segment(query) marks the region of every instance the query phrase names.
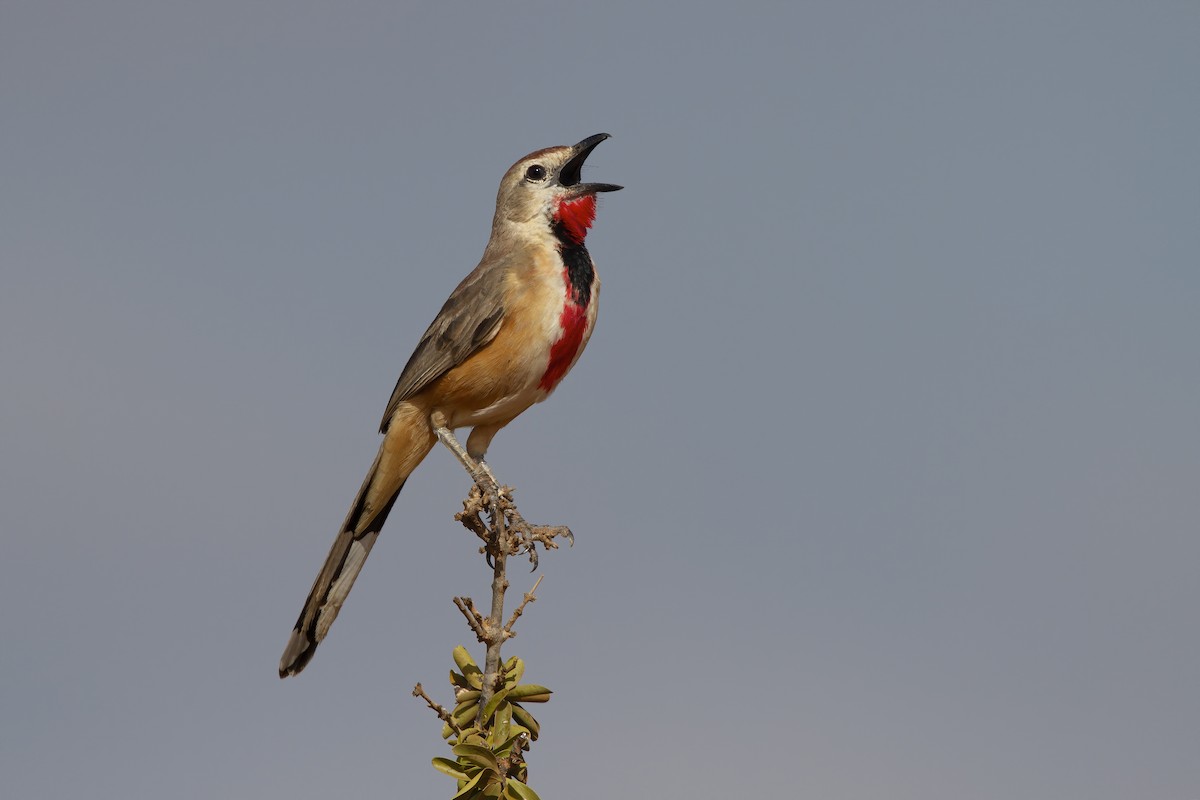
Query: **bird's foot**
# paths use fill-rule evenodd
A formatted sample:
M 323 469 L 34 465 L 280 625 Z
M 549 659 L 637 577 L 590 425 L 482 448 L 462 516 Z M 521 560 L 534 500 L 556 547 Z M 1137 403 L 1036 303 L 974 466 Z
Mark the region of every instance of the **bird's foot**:
M 519 513 L 515 505 L 511 501 L 505 509 L 508 533 L 508 553 L 524 552 L 529 557 L 532 572 L 538 567 L 537 544 L 541 544 L 545 550 L 558 549 L 557 538 L 565 538 L 572 547 L 574 543 L 574 535 L 567 526 L 542 526 L 529 524 Z
M 486 491 L 476 482 L 465 501 L 463 510 L 455 518 L 475 533 L 485 543 L 481 549 L 490 565 L 494 565 L 496 556 L 524 553 L 529 557 L 533 571 L 538 565 L 536 546 L 540 543 L 544 549 L 558 549 L 557 539 L 566 539 L 572 547 L 575 539 L 567 526 L 540 526 L 529 523 L 518 511 L 510 487 L 497 485 L 495 491 Z M 485 511 L 494 522 L 490 526 L 483 521 Z M 496 519 L 502 520 L 502 524 L 496 524 Z

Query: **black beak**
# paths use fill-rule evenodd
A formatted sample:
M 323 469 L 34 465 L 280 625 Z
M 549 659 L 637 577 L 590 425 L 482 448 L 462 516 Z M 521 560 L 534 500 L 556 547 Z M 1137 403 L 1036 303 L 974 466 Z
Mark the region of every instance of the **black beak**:
M 570 195 L 576 196 L 621 190 L 622 186 L 604 183 L 581 183 L 581 170 L 586 159 L 599 143 L 611 137 L 606 133 L 598 133 L 583 140 L 572 147 L 572 157 L 559 169 L 558 180 L 561 186 L 571 189 Z

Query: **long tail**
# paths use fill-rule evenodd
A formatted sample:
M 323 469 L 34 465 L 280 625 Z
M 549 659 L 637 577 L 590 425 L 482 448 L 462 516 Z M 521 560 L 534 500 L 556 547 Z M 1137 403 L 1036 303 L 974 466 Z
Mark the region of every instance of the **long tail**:
M 403 403 L 392 418 L 380 449 L 315 581 L 283 653 L 279 666 L 279 676 L 283 678 L 300 673 L 313 657 L 316 647 L 324 638 L 352 587 L 406 479 L 431 449 L 436 439 L 429 427 L 428 418 L 419 408 Z

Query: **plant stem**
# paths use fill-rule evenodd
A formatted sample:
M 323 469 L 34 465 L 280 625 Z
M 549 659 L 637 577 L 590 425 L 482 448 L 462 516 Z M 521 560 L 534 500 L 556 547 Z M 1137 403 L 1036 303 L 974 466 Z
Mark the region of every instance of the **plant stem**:
M 501 648 L 505 638 L 504 625 L 504 597 L 509 584 L 506 575 L 506 561 L 508 553 L 508 543 L 505 539 L 505 528 L 502 514 L 499 520 L 494 521 L 492 531 L 496 541 L 493 570 L 491 611 L 485 622 L 487 634 L 486 641 L 487 645 L 483 681 L 479 705 L 479 722 L 483 722 L 483 713 L 500 682 Z

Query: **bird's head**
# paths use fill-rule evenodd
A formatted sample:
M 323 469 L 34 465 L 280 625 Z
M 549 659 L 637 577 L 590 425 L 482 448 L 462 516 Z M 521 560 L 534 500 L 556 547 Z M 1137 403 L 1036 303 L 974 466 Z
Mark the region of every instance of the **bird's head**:
M 563 232 L 577 243 L 582 243 L 595 215 L 596 193 L 618 191 L 622 186 L 604 183 L 585 183 L 581 181 L 581 171 L 586 158 L 599 143 L 610 137 L 605 133 L 598 133 L 570 146 L 551 147 L 532 153 L 517 161 L 506 173 L 499 187 L 494 226 L 517 225 L 543 220 L 553 227 L 560 226 Z

